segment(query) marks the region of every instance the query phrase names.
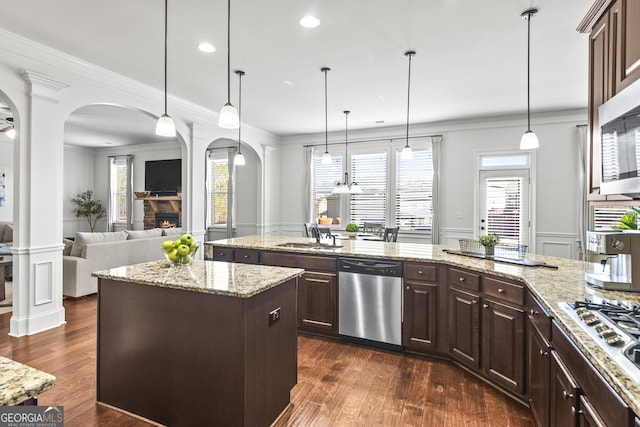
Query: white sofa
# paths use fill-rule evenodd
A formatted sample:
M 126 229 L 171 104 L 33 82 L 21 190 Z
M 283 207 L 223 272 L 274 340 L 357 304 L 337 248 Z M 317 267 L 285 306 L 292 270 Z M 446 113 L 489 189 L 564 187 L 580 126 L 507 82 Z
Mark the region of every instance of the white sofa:
M 76 233 L 75 241 L 65 241 L 65 249 L 63 255 L 63 294 L 72 297 L 80 297 L 97 292 L 97 279 L 91 276 L 92 272 L 128 265 L 150 261 L 164 259 L 161 247 L 163 241 L 176 239 L 180 234 L 180 228 L 175 229 L 156 229 L 140 231 L 125 231 L 106 233 Z

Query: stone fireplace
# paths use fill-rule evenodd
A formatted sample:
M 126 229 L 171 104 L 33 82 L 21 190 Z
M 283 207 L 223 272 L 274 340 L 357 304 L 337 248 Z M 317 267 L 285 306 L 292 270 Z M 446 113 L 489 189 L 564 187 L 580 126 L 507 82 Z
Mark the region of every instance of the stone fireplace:
M 144 229 L 175 227 L 181 227 L 182 222 L 181 211 L 181 196 L 164 196 L 150 197 L 138 197 L 135 199 L 144 201 Z

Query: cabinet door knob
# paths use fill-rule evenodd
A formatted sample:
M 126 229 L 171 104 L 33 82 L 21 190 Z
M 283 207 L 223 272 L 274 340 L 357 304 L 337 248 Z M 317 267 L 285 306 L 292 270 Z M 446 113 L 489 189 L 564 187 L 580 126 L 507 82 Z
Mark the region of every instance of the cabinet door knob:
M 478 304 L 479 301 L 477 300 L 473 300 L 472 303 L 474 304 Z
M 247 259 L 249 258 L 249 255 L 244 255 L 244 258 Z
M 565 400 L 568 399 L 575 397 L 572 395 L 574 394 L 567 393 L 564 389 L 562 395 Z
M 535 316 L 539 314 L 539 312 L 533 309 L 532 308 L 529 312 L 529 313 L 531 316 Z
M 223 252 L 219 253 L 219 256 L 225 256 L 225 254 L 226 253 Z
M 419 269 L 418 274 L 422 275 L 424 273 L 422 272 L 424 271 L 420 270 Z
M 501 288 L 499 288 L 498 291 L 500 293 L 505 293 L 505 290 Z
M 466 281 L 465 280 L 465 278 L 463 277 L 459 277 L 459 281 L 462 282 Z
M 407 285 L 406 290 L 410 290 L 410 286 L 408 286 Z
M 577 410 L 575 407 L 571 407 L 571 410 L 572 414 L 574 417 L 583 413 L 581 410 Z
M 540 348 L 539 352 L 542 357 L 543 355 L 543 357 L 548 355 L 548 352 L 541 349 Z
M 483 304 L 483 308 L 486 308 L 484 309 L 489 308 L 489 305 L 487 304 Z

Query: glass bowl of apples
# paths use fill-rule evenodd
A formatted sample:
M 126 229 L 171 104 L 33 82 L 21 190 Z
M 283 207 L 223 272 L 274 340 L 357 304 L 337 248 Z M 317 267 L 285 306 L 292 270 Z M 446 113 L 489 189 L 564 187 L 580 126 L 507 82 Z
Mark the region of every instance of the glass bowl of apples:
M 173 240 L 167 240 L 162 243 L 162 250 L 166 259 L 170 262 L 171 265 L 179 266 L 190 265 L 197 250 L 198 250 L 198 246 L 191 234 L 182 234 L 179 239 Z

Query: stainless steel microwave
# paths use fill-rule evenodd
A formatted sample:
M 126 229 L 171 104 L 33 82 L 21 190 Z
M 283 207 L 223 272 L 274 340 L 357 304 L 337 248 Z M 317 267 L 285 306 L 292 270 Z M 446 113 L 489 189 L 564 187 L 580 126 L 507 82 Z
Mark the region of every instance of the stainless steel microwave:
M 604 103 L 599 109 L 599 119 L 601 134 L 601 145 L 602 179 L 600 189 L 600 194 L 621 194 L 640 198 L 640 79 Z

